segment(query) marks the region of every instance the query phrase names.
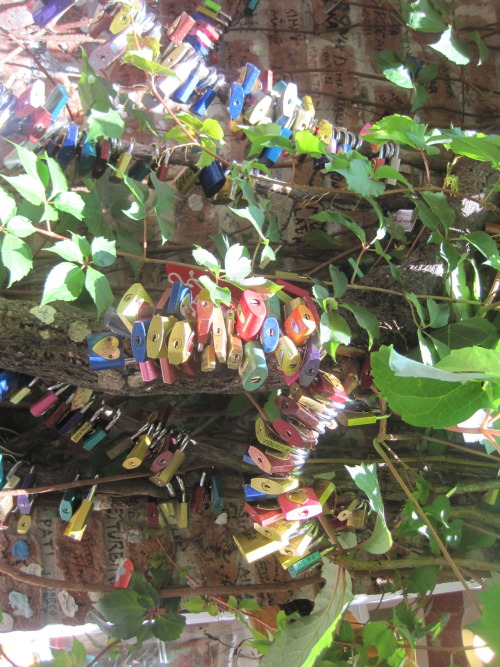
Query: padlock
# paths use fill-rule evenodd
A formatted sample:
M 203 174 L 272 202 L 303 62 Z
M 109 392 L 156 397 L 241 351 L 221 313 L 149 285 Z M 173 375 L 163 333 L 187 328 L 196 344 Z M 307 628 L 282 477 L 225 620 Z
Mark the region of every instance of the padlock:
M 94 371 L 108 370 L 112 369 L 123 368 L 125 364 L 123 345 L 122 341 L 117 336 L 113 336 L 108 333 L 94 333 L 87 336 L 87 350 L 90 369 Z
M 28 138 L 29 142 L 37 143 L 43 136 L 53 121 L 51 112 L 43 107 L 34 110 L 25 120 L 22 127 L 23 132 Z
M 292 473 L 295 469 L 296 465 L 293 456 L 274 451 L 262 450 L 254 446 L 250 446 L 248 450 L 249 455 L 257 466 L 264 472 L 271 475 L 276 474 L 283 474 Z
M 316 495 L 320 503 L 323 507 L 323 513 L 331 513 L 334 511 L 336 503 L 336 488 L 334 483 L 328 480 L 319 479 L 315 479 L 312 484 L 312 488 Z
M 312 398 L 311 387 L 308 388 L 302 387 L 297 383 L 293 383 L 290 387 L 290 394 L 295 401 L 303 407 L 316 413 L 320 417 L 323 412 L 327 411 L 327 403 L 320 398 L 316 399 Z
M 284 514 L 286 519 L 292 521 L 297 520 L 299 521 L 309 519 L 322 513 L 322 506 L 312 488 L 298 488 L 298 489 L 278 495 L 278 502 Z
M 260 501 L 270 496 L 266 493 L 259 491 L 255 489 L 249 484 L 244 484 L 243 491 L 244 489 L 244 498 L 246 502 Z
M 81 491 L 79 487 L 72 487 L 64 491 L 63 497 L 59 505 L 59 515 L 62 520 L 66 521 L 70 520 L 77 506 L 81 500 Z M 79 474 L 75 476 L 75 481 L 79 480 L 80 475 Z
M 83 447 L 86 451 L 90 451 L 100 442 L 106 437 L 111 429 L 121 416 L 121 410 L 117 409 L 105 427 L 99 427 L 94 430 L 83 442 Z
M 253 341 L 245 343 L 243 350 L 243 361 L 238 371 L 241 378 L 243 388 L 247 391 L 253 391 L 261 387 L 267 379 L 268 373 L 268 369 L 264 353 L 259 343 Z
M 171 433 L 167 433 L 161 446 L 160 450 L 150 465 L 150 469 L 152 473 L 157 473 L 164 469 L 168 464 L 171 460 L 174 452 L 170 449 L 170 445 L 172 441 Z
M 106 409 L 105 405 L 102 403 L 92 415 L 90 418 L 78 426 L 78 428 L 71 433 L 70 438 L 73 442 L 77 443 L 93 428 L 95 423 L 99 417 Z
M 401 167 L 400 150 L 400 146 L 397 144 L 395 144 L 394 153 L 389 162 L 389 166 L 399 172 Z M 394 178 L 387 178 L 385 181 L 387 185 L 396 185 L 398 181 Z
M 138 363 L 141 375 L 141 379 L 145 382 L 151 382 L 157 379 L 161 376 L 161 371 L 155 360 L 147 359 L 146 361 Z
M 289 544 L 283 547 L 280 551 L 281 554 L 291 557 L 303 558 L 309 552 L 309 548 L 315 540 L 317 538 L 311 530 L 307 530 L 305 532 L 289 539 Z
M 34 496 L 27 494 L 23 494 L 18 496 L 17 497 L 17 506 L 21 514 L 26 515 L 30 513 L 34 500 Z M 29 489 L 33 488 L 34 484 L 35 476 L 35 468 L 36 467 L 32 466 L 29 472 L 25 475 L 21 485 L 21 489 Z
M 176 20 L 165 29 L 169 40 L 175 45 L 179 45 L 195 24 L 195 19 L 194 19 L 184 11 L 175 19 Z
M 134 283 L 128 290 L 121 300 L 117 307 L 117 314 L 131 333 L 135 320 L 148 319 L 154 314 L 154 303 L 144 288 L 140 283 Z
M 94 70 L 99 71 L 108 67 L 127 50 L 128 41 L 127 30 L 118 34 L 112 39 L 96 47 L 88 57 L 88 62 Z
M 150 498 L 146 505 L 146 515 L 149 528 L 159 528 L 159 512 L 158 503 L 154 500 Z
M 15 117 L 21 119 L 26 117 L 36 109 L 43 105 L 45 101 L 45 82 L 41 79 L 36 79 L 17 99 L 14 111 Z
M 189 509 L 186 496 L 186 492 L 184 482 L 179 475 L 174 475 L 181 492 L 181 502 L 177 506 L 176 518 L 177 520 L 177 527 L 183 529 L 188 528 L 188 511 Z
M 314 381 L 319 371 L 321 362 L 320 345 L 318 338 L 315 336 L 310 336 L 307 341 L 303 355 L 298 383 L 304 387 L 310 386 Z
M 264 322 L 267 313 L 263 298 L 260 294 L 252 290 L 246 289 L 243 293 L 238 304 L 236 315 L 236 333 L 245 341 L 249 341 L 256 338 Z
M 247 512 L 254 523 L 263 526 L 267 526 L 284 519 L 284 515 L 276 499 L 274 500 L 266 499 L 255 504 L 244 503 L 244 508 Z
M 175 324 L 178 320 L 173 316 L 167 316 L 155 315 L 151 320 L 147 331 L 146 350 L 147 356 L 154 359 L 167 359 L 168 355 L 168 337 Z
M 18 521 L 17 526 L 17 533 L 20 534 L 26 534 L 29 530 L 31 528 L 32 522 L 32 517 L 29 515 L 22 515 Z
M 153 162 L 152 158 L 142 160 L 135 160 L 131 166 L 128 171 L 128 176 L 129 178 L 138 182 L 143 182 L 146 177 L 148 177 L 152 170 L 152 166 Z
M 81 149 L 79 150 L 77 155 L 78 159 L 78 174 L 81 176 L 87 175 L 94 167 L 97 159 L 97 145 L 95 140 L 91 139 L 85 139 L 81 144 Z
M 39 382 L 40 378 L 35 377 L 26 385 L 20 389 L 15 390 L 13 393 L 9 394 L 8 400 L 12 403 L 17 405 L 27 397 L 32 391 L 35 386 Z
M 260 340 L 264 353 L 267 354 L 273 353 L 278 344 L 280 336 L 280 329 L 278 321 L 275 317 L 267 316 L 264 321 L 260 333 Z
M 171 460 L 169 462 L 162 470 L 149 478 L 149 480 L 157 486 L 163 487 L 169 483 L 177 472 L 185 459 L 185 455 L 184 451 L 189 444 L 192 442 L 187 434 L 179 444 L 179 448 L 174 453 Z
M 172 68 L 180 63 L 184 60 L 187 60 L 195 53 L 193 47 L 189 44 L 184 42 L 177 45 L 170 45 L 162 55 L 161 65 L 167 67 Z M 156 98 L 153 99 L 157 102 Z
M 179 367 L 187 376 L 192 377 L 196 377 L 201 371 L 201 360 L 195 349 L 193 347 L 193 352 L 190 356 L 188 360 L 180 364 Z
M 306 306 L 298 305 L 286 319 L 284 323 L 284 328 L 289 338 L 298 346 L 302 346 L 316 329 L 316 324 L 312 314 Z
M 92 178 L 98 179 L 103 176 L 106 171 L 111 155 L 111 143 L 109 139 L 103 137 L 99 139 L 96 145 L 96 159 L 92 168 Z
M 377 421 L 377 416 L 370 410 L 366 410 L 362 412 L 346 410 L 345 409 L 339 411 L 337 415 L 337 420 L 341 425 L 349 427 L 359 426 L 371 424 L 375 424 Z
M 120 183 L 127 174 L 129 167 L 133 157 L 133 152 L 135 144 L 134 140 L 131 140 L 126 151 L 122 152 L 119 157 L 115 169 L 116 169 L 110 177 L 109 181 L 113 183 Z
M 227 333 L 224 319 L 224 315 L 221 306 L 214 306 L 212 314 L 212 337 L 216 355 L 219 362 L 222 363 L 226 363 L 227 357 Z
M 258 159 L 258 161 L 269 167 L 273 166 L 279 159 L 283 152 L 283 148 L 276 146 L 271 146 L 273 147 L 264 148 Z M 280 131 L 280 136 L 289 139 L 292 134 L 292 129 L 285 124 Z M 292 126 L 294 118 L 293 115 L 287 122 Z
M 174 72 L 176 76 L 167 76 L 158 78 L 156 84 L 156 92 L 165 100 L 170 99 L 174 92 L 179 88 L 179 84 L 184 82 L 197 67 L 202 56 L 193 47 L 193 40 L 195 45 L 197 45 L 197 41 L 186 36 L 186 43 L 181 44 L 173 49 L 164 59 L 161 64 L 170 68 Z M 147 93 L 142 99 L 143 105 L 149 110 L 155 112 L 164 110 L 163 105 L 158 103 L 157 97 Z
M 57 423 L 63 419 L 66 414 L 70 411 L 72 402 L 74 397 L 74 393 L 72 393 L 66 400 L 60 403 L 46 416 L 43 422 L 45 426 L 50 427 L 48 428 L 55 427 Z
M 136 443 L 123 462 L 122 467 L 126 469 L 134 469 L 139 467 L 143 462 L 153 441 L 154 424 L 151 424 L 147 433 L 142 433 L 139 437 Z
M 138 362 L 145 362 L 148 358 L 146 345 L 147 341 L 149 327 L 153 318 L 149 318 L 142 320 L 137 320 L 133 323 L 131 335 L 131 346 L 134 359 Z
M 296 347 L 292 340 L 288 336 L 282 335 L 279 339 L 278 345 L 274 351 L 274 355 L 276 359 L 278 370 L 281 370 L 285 375 L 290 376 L 295 374 L 300 368 L 301 359 Z
M 174 185 L 178 192 L 182 194 L 186 194 L 194 187 L 198 180 L 198 172 L 194 168 L 190 167 L 184 167 L 178 174 L 174 180 Z
M 294 424 L 292 420 L 277 419 L 273 421 L 273 427 L 281 438 L 291 446 L 297 448 L 313 449 L 316 445 L 317 441 L 317 434 L 298 424 Z
M 161 375 L 164 384 L 172 384 L 180 377 L 181 373 L 180 369 L 176 366 L 170 363 L 167 358 L 161 358 L 159 359 Z
M 299 478 L 294 476 L 290 476 L 279 478 L 261 477 L 256 477 L 252 478 L 250 484 L 252 488 L 268 495 L 278 495 L 285 492 L 293 490 L 299 487 Z
M 193 489 L 191 496 L 190 508 L 192 512 L 200 513 L 204 508 L 206 493 L 205 480 L 206 482 L 206 472 L 203 472 L 201 476 L 198 484 Z
M 329 144 L 332 137 L 333 131 L 333 125 L 328 121 L 324 120 L 320 120 L 318 126 L 317 130 L 317 134 L 318 138 L 322 143 Z
M 298 562 L 302 559 L 302 556 L 291 556 L 281 553 L 287 547 L 283 547 L 279 552 L 275 554 L 276 557 L 282 568 L 286 570 L 292 565 Z M 308 552 L 306 550 L 305 556 Z
M 172 287 L 167 287 L 162 294 L 156 305 L 157 310 L 162 310 L 167 307 L 168 302 L 170 299 L 172 291 Z
M 337 407 L 342 408 L 347 400 L 347 395 L 340 381 L 331 373 L 320 373 L 309 387 L 312 393 L 332 403 Z
M 274 317 L 280 324 L 281 320 L 281 304 L 278 296 L 275 294 L 263 300 L 266 308 L 267 317 Z
M 254 523 L 254 529 L 256 530 L 267 538 L 278 542 L 283 546 L 288 545 L 290 536 L 296 531 L 298 526 L 300 525 L 298 521 L 292 521 L 280 520 L 268 526 L 262 526 L 258 523 Z
M 286 397 L 282 395 L 275 398 L 275 404 L 283 414 L 289 417 L 292 417 L 308 428 L 313 429 L 319 425 L 320 421 L 316 414 L 308 410 L 299 404 L 290 397 Z
M 42 28 L 46 26 L 57 17 L 59 16 L 73 5 L 75 4 L 75 0 L 49 0 L 45 3 L 41 3 L 33 13 L 33 21 Z
M 259 533 L 254 529 L 249 529 L 232 536 L 238 548 L 249 564 L 272 553 L 277 552 L 281 546 L 281 542 L 270 540 Z
M 96 398 L 92 398 L 83 406 L 75 410 L 69 415 L 60 423 L 57 426 L 58 433 L 62 436 L 66 436 L 73 430 L 83 421 L 85 417 L 85 413 L 91 408 Z
M 366 525 L 366 508 L 364 507 L 362 508 L 354 509 L 350 515 L 347 519 L 347 527 L 352 530 L 361 530 L 365 529 Z
M 299 296 L 296 296 L 285 302 L 282 308 L 283 313 L 285 319 L 288 319 L 292 312 L 300 306 L 305 306 L 305 299 Z
M 67 166 L 72 161 L 75 156 L 79 135 L 79 126 L 75 123 L 70 123 L 67 129 L 65 137 L 61 147 L 57 154 L 57 160 L 62 167 Z
M 199 82 L 205 75 L 206 67 L 203 61 L 198 61 L 196 65 L 189 74 L 183 83 L 173 91 L 170 97 L 172 100 L 180 104 L 187 104 Z
M 199 181 L 204 193 L 205 197 L 212 198 L 222 189 L 226 181 L 225 170 L 222 164 L 218 160 L 214 160 L 210 165 L 202 168 L 199 172 Z
M 191 104 L 190 110 L 195 114 L 199 116 L 203 116 L 206 114 L 209 107 L 215 99 L 217 95 L 217 91 L 227 84 L 223 75 L 219 75 L 214 83 L 206 88 L 202 96 L 197 100 Z
M 30 406 L 30 413 L 35 417 L 43 416 L 52 406 L 59 402 L 59 396 L 68 389 L 69 385 L 60 383 L 48 387 L 47 391 L 43 396 Z M 52 390 L 56 389 L 56 391 Z
M 386 160 L 385 159 L 386 152 L 386 148 L 384 144 L 378 148 L 378 151 L 377 156 L 372 158 L 371 161 L 374 172 L 375 171 L 380 167 L 384 165 L 385 165 Z
M 97 484 L 92 486 L 85 499 L 83 499 L 80 505 L 69 521 L 63 534 L 77 541 L 81 540 L 86 529 L 88 521 L 93 509 L 93 499 L 97 489 Z
M 250 125 L 264 124 L 267 120 L 271 123 L 272 106 L 273 108 L 274 100 L 270 94 L 265 94 L 261 93 L 260 95 L 255 94 L 255 103 L 244 110 L 243 115 Z
M 133 19 L 138 12 L 131 7 L 133 6 L 119 5 L 119 10 L 115 13 L 108 29 L 111 34 L 116 35 L 122 32 L 132 24 Z
M 228 106 L 229 118 L 232 120 L 236 120 L 241 114 L 243 107 L 244 99 L 245 95 L 242 86 L 236 82 L 232 82 L 230 85 L 229 103 Z
M 213 513 L 220 514 L 224 510 L 225 504 L 225 500 L 222 482 L 219 476 L 213 474 L 210 479 L 210 489 L 211 505 L 211 509 Z
M 215 370 L 216 366 L 216 352 L 214 344 L 204 345 L 201 355 L 201 372 L 210 372 Z
M 213 303 L 206 299 L 198 297 L 196 305 L 197 316 L 196 325 L 196 333 L 198 344 L 205 345 L 210 342 L 210 332 L 212 324 L 214 305 Z
M 22 461 L 18 461 L 6 475 L 6 483 L 2 486 L 2 491 L 17 489 L 20 485 L 22 480 L 18 472 L 19 469 L 23 463 Z M 0 521 L 6 522 L 8 516 L 14 507 L 14 497 L 5 495 L 0 497 Z
M 44 108 L 51 113 L 52 121 L 55 122 L 68 102 L 70 95 L 64 86 L 58 83 L 48 97 L 45 102 Z
M 262 417 L 259 416 L 256 420 L 255 425 L 255 431 L 258 441 L 263 445 L 284 453 L 287 454 L 291 454 L 293 449 L 290 445 L 286 444 L 280 440 L 269 424 L 264 421 Z
M 329 547 L 320 552 L 314 552 L 306 556 L 289 567 L 287 571 L 294 578 L 303 573 L 314 566 L 320 562 L 323 556 L 332 551 L 335 547 Z
M 191 322 L 187 321 L 177 321 L 174 325 L 170 334 L 168 344 L 168 360 L 170 364 L 178 365 L 189 360 L 190 355 L 193 350 L 195 337 Z
M 243 358 L 243 344 L 241 340 L 238 336 L 233 335 L 229 335 L 228 340 L 227 365 L 227 369 L 237 370 L 240 366 L 242 362 Z

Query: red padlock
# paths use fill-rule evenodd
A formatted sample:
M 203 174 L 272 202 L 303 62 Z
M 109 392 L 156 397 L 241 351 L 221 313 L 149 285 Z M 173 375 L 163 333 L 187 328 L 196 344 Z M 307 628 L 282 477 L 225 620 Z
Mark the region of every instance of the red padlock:
M 284 514 L 279 505 L 276 501 L 264 501 L 259 504 L 253 505 L 245 502 L 244 507 L 248 513 L 253 522 L 261 526 L 267 526 L 277 522 L 278 521 L 284 519 Z
M 260 330 L 267 315 L 266 307 L 262 296 L 258 293 L 252 290 L 244 290 L 237 307 L 236 324 L 236 329 L 237 333 L 243 340 L 248 341 L 252 340 L 257 337 Z
M 172 384 L 181 376 L 181 372 L 177 366 L 170 364 L 167 358 L 159 359 L 162 378 L 165 384 Z
M 178 46 L 183 40 L 195 24 L 195 20 L 185 12 L 182 12 L 172 24 L 167 29 L 167 34 L 170 41 Z
M 277 419 L 273 421 L 273 427 L 283 440 L 291 446 L 306 449 L 313 449 L 317 443 L 317 435 L 302 426 L 294 425 L 291 421 L 287 421 L 282 419 Z
M 313 397 L 320 397 L 320 399 L 325 400 L 338 404 L 342 407 L 347 400 L 347 395 L 340 381 L 331 373 L 320 373 L 315 380 L 309 387 Z
M 170 298 L 172 292 L 172 288 L 168 287 L 170 288 L 166 288 L 156 305 L 157 310 L 161 310 L 164 309 L 168 302 Z
M 214 307 L 213 303 L 205 299 L 197 300 L 196 308 L 197 312 L 196 329 L 197 340 L 199 344 L 205 345 L 210 343 L 210 333 L 212 322 Z
M 316 323 L 310 310 L 305 306 L 299 304 L 286 319 L 284 323 L 284 327 L 287 334 L 296 345 L 303 345 L 310 336 L 316 330 Z
M 295 469 L 296 464 L 292 455 L 275 451 L 271 452 L 268 450 L 263 451 L 255 446 L 250 446 L 248 452 L 250 457 L 258 467 L 266 473 L 271 475 L 276 474 L 286 474 L 291 472 Z
M 319 418 L 313 413 L 300 405 L 290 397 L 286 397 L 281 395 L 275 399 L 275 405 L 279 408 L 281 412 L 287 416 L 292 417 L 300 422 L 305 426 L 309 428 L 316 428 L 320 422 Z
M 24 118 L 45 103 L 45 84 L 42 79 L 38 79 L 30 86 L 18 97 L 14 112 L 16 118 Z
M 23 130 L 28 137 L 29 141 L 36 143 L 40 140 L 52 123 L 52 114 L 43 107 L 40 107 L 36 109 L 28 116 L 26 121 L 23 125 Z
M 322 513 L 322 506 L 312 488 L 300 488 L 293 491 L 287 492 L 278 496 L 278 502 L 285 516 L 285 519 L 289 521 L 304 520 L 309 519 Z
M 148 501 L 147 506 L 146 513 L 149 527 L 154 528 L 159 528 L 159 512 L 157 503 L 153 501 Z
M 155 474 L 159 472 L 168 465 L 173 456 L 173 452 L 169 448 L 171 441 L 172 440 L 170 432 L 165 438 L 164 442 L 160 451 L 151 464 L 150 469 Z
M 180 364 L 179 366 L 184 372 L 184 373 L 190 377 L 195 377 L 201 373 L 201 362 L 200 357 L 196 356 L 196 357 L 191 356 L 187 361 Z

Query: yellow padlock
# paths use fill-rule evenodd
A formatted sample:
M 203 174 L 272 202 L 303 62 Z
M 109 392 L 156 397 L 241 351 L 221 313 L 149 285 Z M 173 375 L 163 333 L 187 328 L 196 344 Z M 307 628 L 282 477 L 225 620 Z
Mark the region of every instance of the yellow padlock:
M 287 376 L 292 376 L 300 369 L 301 361 L 300 355 L 293 341 L 288 336 L 282 335 L 274 352 L 277 363 L 277 368 L 283 372 Z
M 243 356 L 243 345 L 242 341 L 238 336 L 234 335 L 229 335 L 228 347 L 227 360 L 227 365 L 228 369 L 237 370 L 242 362 Z
M 126 469 L 134 469 L 140 466 L 143 462 L 147 454 L 152 441 L 150 434 L 141 434 L 139 437 L 137 442 L 127 457 L 122 464 L 122 467 Z
M 167 316 L 155 315 L 152 319 L 148 330 L 146 346 L 147 356 L 151 358 L 168 358 L 168 337 L 178 319 L 173 316 Z
M 190 321 L 184 320 L 175 323 L 170 334 L 168 344 L 168 359 L 169 363 L 176 365 L 186 362 L 189 358 L 193 349 L 194 343 L 194 335 L 193 326 Z
M 214 307 L 212 317 L 212 330 L 213 342 L 217 358 L 220 363 L 226 363 L 227 357 L 227 332 L 222 309 L 219 305 L 218 307 Z
M 327 145 L 329 143 L 332 137 L 333 131 L 333 124 L 325 120 L 320 120 L 318 126 L 318 131 L 317 135 L 319 140 Z
M 117 314 L 131 333 L 134 322 L 139 319 L 146 319 L 152 317 L 155 307 L 153 301 L 144 288 L 141 283 L 134 283 L 127 291 L 119 303 L 116 310 Z
M 258 417 L 255 423 L 255 431 L 258 441 L 262 444 L 275 450 L 288 454 L 292 453 L 293 447 L 289 446 L 278 439 L 278 435 L 273 431 L 269 425 L 265 423 L 262 417 Z
M 254 529 L 249 529 L 233 536 L 236 545 L 249 564 L 257 560 L 277 551 L 281 548 L 282 544 L 278 541 L 270 540 L 259 533 Z
M 299 488 L 299 478 L 292 476 L 284 478 L 279 478 L 257 477 L 251 479 L 250 484 L 253 489 L 271 495 L 277 495 Z
M 297 529 L 300 524 L 300 521 L 293 521 L 279 520 L 276 522 L 266 526 L 262 526 L 258 523 L 254 523 L 254 529 L 266 537 L 271 540 L 280 542 L 284 546 L 289 544 L 289 538 Z
M 201 372 L 210 372 L 215 370 L 216 366 L 216 353 L 214 344 L 204 345 L 201 355 Z
M 32 522 L 32 519 L 30 515 L 24 515 L 20 517 L 20 518 L 17 525 L 17 533 L 20 534 L 26 534 L 29 530 L 31 526 Z

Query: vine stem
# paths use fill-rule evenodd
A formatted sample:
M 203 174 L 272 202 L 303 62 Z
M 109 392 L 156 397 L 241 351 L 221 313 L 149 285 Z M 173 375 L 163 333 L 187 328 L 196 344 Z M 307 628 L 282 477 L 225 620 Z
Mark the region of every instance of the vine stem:
M 0 656 L 4 658 L 12 667 L 19 667 L 5 652 L 3 646 L 0 646 Z
M 123 641 L 120 639 L 115 639 L 114 641 L 109 644 L 97 654 L 95 658 L 89 663 L 88 663 L 87 667 L 93 667 L 98 664 L 100 659 L 110 650 L 120 642 Z
M 244 393 L 257 410 L 266 423 L 267 422 L 270 421 L 269 420 L 264 410 L 263 409 L 254 397 L 250 392 L 245 391 Z
M 426 646 L 416 645 L 413 647 L 407 643 L 400 643 L 397 647 L 404 648 L 412 648 L 415 650 L 431 651 L 446 652 L 464 652 L 469 650 L 473 650 L 477 647 L 471 646 L 458 646 L 454 647 L 432 646 Z M 336 645 L 350 647 L 354 648 L 356 643 L 350 642 L 345 642 L 333 640 Z
M 494 532 L 478 526 L 465 521 L 463 521 L 463 525 L 473 530 L 484 534 L 493 537 L 498 540 L 500 540 L 500 534 Z
M 150 473 L 132 473 L 125 475 L 119 475 L 107 477 L 94 478 L 86 480 L 73 480 L 69 482 L 47 486 L 35 487 L 31 489 L 20 489 L 0 490 L 0 497 L 7 496 L 18 496 L 27 493 L 31 495 L 49 493 L 56 491 L 63 491 L 70 488 L 90 486 L 98 484 L 120 482 L 133 479 L 150 477 Z
M 376 451 L 384 460 L 396 480 L 403 490 L 405 494 L 412 504 L 422 520 L 428 528 L 429 532 L 432 536 L 442 553 L 445 559 L 463 586 L 476 610 L 481 614 L 481 608 L 478 601 L 467 584 L 462 574 L 447 550 L 444 544 L 417 501 L 397 471 L 377 439 L 374 439 L 373 443 Z

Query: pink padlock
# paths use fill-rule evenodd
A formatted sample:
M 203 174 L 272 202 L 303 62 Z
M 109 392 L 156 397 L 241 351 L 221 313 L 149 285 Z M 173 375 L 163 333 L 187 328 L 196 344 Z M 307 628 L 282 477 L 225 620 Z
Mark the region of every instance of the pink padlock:
M 318 515 L 322 513 L 322 506 L 312 488 L 301 488 L 278 495 L 278 502 L 284 514 L 287 521 L 306 520 Z
M 150 382 L 160 377 L 161 373 L 159 368 L 157 364 L 152 360 L 146 360 L 145 362 L 141 362 L 138 364 L 140 369 L 142 380 L 145 382 Z
M 283 453 L 282 456 L 277 456 L 282 453 L 280 452 L 266 450 L 264 451 L 255 446 L 249 446 L 248 454 L 257 466 L 266 473 L 271 475 L 278 474 L 286 474 L 292 472 L 296 466 L 293 456 Z
M 30 406 L 30 413 L 35 417 L 40 417 L 54 405 L 59 402 L 59 395 L 63 393 L 69 386 L 68 384 L 61 386 L 60 382 L 48 388 L 47 392 L 37 401 Z M 58 388 L 60 388 L 55 392 L 51 390 Z
M 172 384 L 181 376 L 181 372 L 177 366 L 170 364 L 166 358 L 159 359 L 162 378 L 165 384 Z

